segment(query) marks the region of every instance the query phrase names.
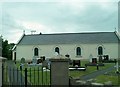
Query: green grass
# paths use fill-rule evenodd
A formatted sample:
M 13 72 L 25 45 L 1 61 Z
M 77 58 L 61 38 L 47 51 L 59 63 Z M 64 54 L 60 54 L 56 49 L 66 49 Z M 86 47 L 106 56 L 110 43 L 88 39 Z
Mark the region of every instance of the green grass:
M 95 66 L 87 66 L 86 71 L 71 71 L 69 72 L 69 76 L 73 77 L 74 78 L 75 78 L 85 75 L 92 73 L 95 73 L 93 72 L 97 71 L 97 67 Z M 113 64 L 115 63 L 105 63 L 105 66 L 99 66 L 99 70 L 107 69 L 108 68 L 115 65 Z M 83 61 L 81 65 L 83 66 L 87 63 L 89 62 L 87 61 Z
M 101 83 L 105 84 L 104 83 L 104 82 L 111 81 L 113 85 L 118 85 L 118 76 L 114 76 L 110 75 L 112 76 L 106 75 L 101 75 L 97 77 L 96 78 L 96 82 Z
M 26 67 L 28 70 L 28 74 L 27 72 L 28 76 L 28 77 L 27 77 L 29 82 L 32 84 L 36 85 L 43 84 L 50 84 L 50 72 L 42 72 L 42 70 L 38 71 L 38 66 L 32 67 L 31 68 L 31 75 L 30 74 L 30 69 L 27 65 L 27 64 L 23 67 L 23 71 Z M 97 67 L 95 66 L 87 66 L 87 67 L 86 71 L 69 71 L 69 76 L 73 77 L 74 78 L 79 78 L 81 76 L 86 75 L 91 73 L 95 73 L 93 72 L 97 71 Z M 100 82 L 101 83 L 105 81 L 109 80 L 113 82 L 113 84 L 117 84 L 117 78 L 118 77 L 112 76 L 107 76 L 101 75 L 97 77 L 96 78 L 96 82 Z M 105 63 L 105 66 L 100 66 L 99 69 L 100 70 L 108 68 L 115 65 L 113 64 L 115 63 Z M 83 66 L 87 63 L 89 62 L 87 61 L 81 61 L 81 65 Z M 21 62 L 18 62 L 17 61 L 16 65 L 19 69 L 20 63 Z M 22 73 L 24 76 L 24 71 Z M 43 73 L 43 77 L 42 79 L 42 75 Z M 39 67 L 40 69 L 42 68 L 40 67 Z M 112 80 L 115 79 L 116 79 L 116 80 Z M 47 78 L 46 76 L 47 74 Z M 30 79 L 30 75 L 31 77 Z
M 69 74 L 71 77 L 75 78 L 85 75 L 92 73 L 95 73 L 93 72 L 97 71 L 97 67 L 95 66 L 88 66 L 86 70 L 87 71 L 70 71 Z M 106 69 L 103 67 L 99 67 L 99 70 Z
M 49 85 L 50 84 L 50 72 L 49 71 L 42 71 L 42 68 L 41 67 L 38 69 L 37 67 L 36 68 L 31 68 L 31 71 L 30 71 L 30 69 L 28 69 L 28 73 L 27 74 L 28 74 L 28 79 L 30 83 L 36 85 L 46 84 Z M 31 73 L 30 72 L 31 72 Z
M 107 74 L 110 74 L 108 75 L 100 75 L 95 78 L 96 80 L 96 82 L 103 83 L 104 85 L 104 82 L 111 81 L 113 85 L 120 85 L 120 82 L 117 81 L 120 81 L 120 76 L 119 76 L 114 73 L 117 71 L 113 70 Z
M 96 66 L 88 66 L 86 70 L 87 71 L 71 71 L 70 70 L 69 75 L 74 78 L 79 78 L 81 76 L 86 75 L 92 73 L 93 73 L 97 70 Z M 110 75 L 112 76 L 104 75 L 100 75 L 95 78 L 96 80 L 96 82 L 101 83 L 108 82 L 106 81 L 111 81 L 113 85 L 118 85 L 118 76 Z M 100 66 L 99 69 L 100 70 L 106 69 L 110 67 L 116 65 L 113 63 L 105 63 L 105 66 Z M 114 73 L 115 71 L 114 70 L 110 73 Z M 83 64 L 84 64 L 84 63 L 83 62 Z
M 40 66 L 34 66 L 30 67 L 26 64 L 25 64 L 22 69 L 22 75 L 25 76 L 25 71 L 24 71 L 26 67 L 27 69 L 27 76 L 28 74 L 27 78 L 29 83 L 33 85 L 43 85 L 41 84 L 46 85 L 50 85 L 50 72 L 48 71 L 42 71 L 42 67 Z M 17 61 L 16 66 L 20 71 L 20 67 L 18 66 L 20 66 L 20 62 L 18 62 Z

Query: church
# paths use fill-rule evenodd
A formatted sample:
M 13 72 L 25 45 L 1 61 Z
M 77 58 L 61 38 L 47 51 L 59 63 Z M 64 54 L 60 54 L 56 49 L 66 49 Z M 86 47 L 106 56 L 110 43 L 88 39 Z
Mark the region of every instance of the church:
M 20 58 L 24 58 L 29 61 L 33 59 L 34 58 L 41 58 L 41 56 L 45 56 L 45 58 L 52 58 L 55 54 L 56 53 L 60 54 L 66 56 L 64 55 L 69 55 L 69 58 L 73 59 L 77 59 L 88 60 L 90 55 L 91 55 L 95 58 L 97 58 L 101 55 L 108 55 L 110 59 L 118 59 L 119 57 L 120 38 L 118 32 L 116 31 L 114 32 L 97 32 L 73 33 L 65 33 L 47 34 L 41 34 L 43 33 L 37 34 L 28 34 L 30 35 L 23 34 L 23 35 L 20 39 L 16 45 L 13 49 L 13 58 L 11 59 L 18 61 L 22 59 Z

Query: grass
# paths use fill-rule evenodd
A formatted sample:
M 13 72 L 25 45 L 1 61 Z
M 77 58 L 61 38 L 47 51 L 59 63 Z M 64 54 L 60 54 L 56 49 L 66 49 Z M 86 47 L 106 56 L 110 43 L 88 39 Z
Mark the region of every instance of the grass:
M 107 74 L 109 75 L 100 75 L 95 78 L 96 80 L 96 82 L 101 83 L 105 84 L 104 83 L 104 82 L 111 81 L 113 85 L 120 85 L 120 75 L 118 76 L 115 72 L 117 71 L 113 70 L 112 71 Z M 119 82 L 118 83 L 118 81 L 119 81 Z
M 48 71 L 42 71 L 42 67 L 40 66 L 35 66 L 29 67 L 26 63 L 23 68 L 22 66 L 22 74 L 25 78 L 25 71 L 24 71 L 26 67 L 27 69 L 27 76 L 28 82 L 32 85 L 50 85 L 50 72 Z M 17 61 L 16 66 L 20 71 L 20 62 L 18 62 Z
M 95 66 L 87 66 L 86 71 L 70 71 L 69 74 L 71 77 L 75 78 L 85 75 L 92 73 L 94 73 L 97 69 L 97 67 Z M 113 63 L 105 63 L 105 66 L 99 66 L 99 70 L 101 70 L 106 69 L 114 65 Z M 89 62 L 87 61 L 82 61 L 82 64 L 81 65 L 83 66 L 87 63 Z
M 101 75 L 97 77 L 96 78 L 96 82 L 101 83 L 105 84 L 104 83 L 104 82 L 111 81 L 113 85 L 118 85 L 118 76 L 114 76 L 110 75 L 112 76 L 106 75 Z M 119 82 L 119 84 L 120 84 L 120 83 Z
M 31 74 L 30 72 L 30 68 L 26 65 L 23 67 L 23 71 L 26 67 L 28 70 L 28 74 L 27 72 L 28 76 L 28 78 L 27 76 L 29 83 L 30 83 L 34 85 L 45 84 L 50 84 L 50 72 L 49 72 L 45 71 L 47 72 L 42 72 L 41 67 L 39 67 L 40 70 L 37 69 L 39 68 L 35 66 L 36 67 L 31 67 Z M 72 78 L 77 78 L 82 76 L 85 75 L 92 73 L 94 73 L 97 69 L 97 67 L 95 66 L 87 66 L 87 67 L 86 71 L 69 71 L 69 76 L 74 77 Z M 96 82 L 104 83 L 104 81 L 109 81 L 107 80 L 113 81 L 111 82 L 115 85 L 119 84 L 117 83 L 118 81 L 117 76 L 109 76 L 101 75 L 95 78 L 96 80 Z M 106 69 L 112 66 L 114 66 L 114 63 L 105 63 L 105 66 L 101 66 L 100 65 L 99 70 Z M 82 61 L 81 64 L 83 66 L 87 63 L 89 62 L 87 61 Z M 18 62 L 17 61 L 16 65 L 19 69 L 20 63 L 21 62 Z M 24 76 L 24 71 L 22 73 Z
M 88 66 L 86 70 L 87 71 L 70 71 L 69 74 L 71 77 L 75 78 L 85 75 L 92 73 L 95 73 L 93 72 L 97 71 L 97 67 L 95 66 Z M 99 70 L 105 69 L 107 68 L 102 66 L 98 68 L 100 69 Z M 108 67 L 108 66 L 107 65 L 107 67 Z
M 37 67 L 35 68 L 28 69 L 28 74 L 27 72 L 28 76 L 28 80 L 31 84 L 36 85 L 43 85 L 41 84 L 45 85 L 45 84 L 49 85 L 50 83 L 50 72 L 48 71 L 42 71 L 42 67 L 39 68 Z
M 120 84 L 120 82 L 118 84 L 118 81 L 120 81 L 120 78 L 118 80 L 118 76 L 110 75 L 111 76 L 107 75 L 100 75 L 95 78 L 96 80 L 96 82 L 101 83 L 108 82 L 106 81 L 111 81 L 113 85 L 117 85 Z M 96 66 L 88 66 L 86 70 L 87 71 L 71 71 L 70 70 L 69 75 L 74 78 L 79 78 L 84 75 L 91 74 L 89 73 L 94 73 L 96 70 Z M 100 66 L 99 69 L 100 70 L 106 69 L 110 67 L 116 65 L 113 63 L 105 63 L 105 66 Z M 115 71 L 114 70 L 110 73 L 114 73 Z M 85 63 L 87 62 L 83 62 L 83 66 Z

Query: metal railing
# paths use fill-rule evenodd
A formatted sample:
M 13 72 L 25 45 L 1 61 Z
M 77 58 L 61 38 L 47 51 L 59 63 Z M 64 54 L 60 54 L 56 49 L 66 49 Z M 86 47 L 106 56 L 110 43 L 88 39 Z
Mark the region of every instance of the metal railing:
M 31 86 L 48 85 L 49 87 L 50 83 L 50 70 L 42 66 L 34 66 L 21 69 L 23 68 L 19 68 L 6 66 L 2 66 L 2 81 L 3 87 L 6 86 L 16 86 L 14 85 L 21 86 L 25 86 L 23 87 Z

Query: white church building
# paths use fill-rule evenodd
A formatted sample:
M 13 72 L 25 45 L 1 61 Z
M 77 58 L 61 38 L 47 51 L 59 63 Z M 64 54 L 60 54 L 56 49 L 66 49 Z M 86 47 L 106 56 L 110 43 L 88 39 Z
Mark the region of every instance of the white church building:
M 114 32 L 98 32 L 80 33 L 69 33 L 45 34 L 35 34 L 27 35 L 23 34 L 22 38 L 21 38 L 13 49 L 13 60 L 21 60 L 21 58 L 25 58 L 25 60 L 31 60 L 34 58 L 40 58 L 41 56 L 45 56 L 45 58 L 52 58 L 56 52 L 59 54 L 64 55 L 69 54 L 71 59 L 89 59 L 90 54 L 91 55 L 95 58 L 98 58 L 99 55 L 109 55 L 109 58 L 112 59 L 117 59 L 119 56 L 119 50 L 120 40 L 117 32 L 116 31 Z

